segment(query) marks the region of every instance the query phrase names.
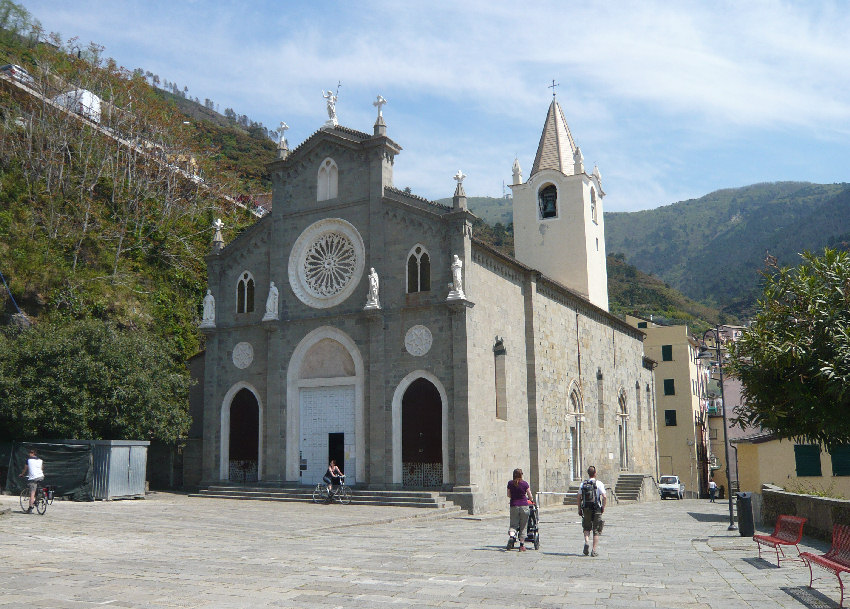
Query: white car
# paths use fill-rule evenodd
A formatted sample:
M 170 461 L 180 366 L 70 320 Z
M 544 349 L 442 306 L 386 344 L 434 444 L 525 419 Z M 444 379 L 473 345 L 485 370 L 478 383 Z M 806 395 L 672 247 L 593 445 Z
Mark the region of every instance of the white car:
M 684 498 L 685 488 L 677 476 L 673 475 L 660 476 L 659 488 L 661 499 L 664 499 L 668 497 L 673 497 L 680 500 Z
M 0 72 L 6 75 L 10 78 L 30 87 L 35 87 L 35 80 L 29 73 L 20 66 L 16 64 L 8 64 L 0 67 Z

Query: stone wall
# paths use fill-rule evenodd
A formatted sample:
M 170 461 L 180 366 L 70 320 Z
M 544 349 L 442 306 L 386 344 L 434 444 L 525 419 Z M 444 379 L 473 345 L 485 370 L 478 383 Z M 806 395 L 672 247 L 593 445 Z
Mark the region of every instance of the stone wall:
M 850 500 L 827 498 L 785 492 L 778 487 L 770 487 L 766 485 L 762 490 L 762 521 L 765 526 L 773 527 L 780 513 L 808 518 L 804 528 L 805 535 L 828 541 L 832 539 L 832 529 L 835 524 L 850 525 Z

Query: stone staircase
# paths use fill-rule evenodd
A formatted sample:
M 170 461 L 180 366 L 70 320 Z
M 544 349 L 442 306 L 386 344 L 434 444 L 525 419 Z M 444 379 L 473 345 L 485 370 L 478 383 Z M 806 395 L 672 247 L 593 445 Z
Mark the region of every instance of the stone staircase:
M 354 488 L 352 492 L 352 505 L 362 505 L 408 507 L 436 509 L 446 512 L 460 512 L 461 508 L 435 491 L 395 490 L 371 490 Z M 313 487 L 302 486 L 284 487 L 221 485 L 212 485 L 188 496 L 189 497 L 292 502 L 312 502 Z
M 645 476 L 644 474 L 639 474 L 621 473 L 618 477 L 615 486 L 614 491 L 618 501 L 641 501 L 641 492 Z

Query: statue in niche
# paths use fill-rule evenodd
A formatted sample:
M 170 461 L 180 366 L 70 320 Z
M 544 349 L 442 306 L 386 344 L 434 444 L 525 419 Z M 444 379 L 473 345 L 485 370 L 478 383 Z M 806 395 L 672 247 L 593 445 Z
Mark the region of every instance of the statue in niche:
M 463 284 L 462 273 L 463 263 L 457 255 L 453 255 L 453 261 L 451 265 L 452 283 L 447 284 L 451 291 L 449 292 L 448 299 L 453 300 L 466 298 L 463 289 Z
M 273 281 L 270 283 L 269 292 L 266 303 L 265 313 L 261 321 L 274 320 L 279 319 L 278 310 L 279 292 Z
M 211 328 L 215 327 L 215 300 L 209 288 L 203 301 L 203 313 L 200 327 L 205 328 Z
M 370 268 L 370 272 L 368 276 L 369 286 L 365 308 L 366 309 L 380 309 L 379 294 L 379 277 L 374 268 Z

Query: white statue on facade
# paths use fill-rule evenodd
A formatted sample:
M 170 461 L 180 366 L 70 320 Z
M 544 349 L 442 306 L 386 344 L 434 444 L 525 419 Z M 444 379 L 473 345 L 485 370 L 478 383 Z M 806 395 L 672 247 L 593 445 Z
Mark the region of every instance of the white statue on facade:
M 322 90 L 322 94 L 326 101 L 329 119 L 326 121 L 325 126 L 337 126 L 338 122 L 335 107 L 336 102 L 338 98 L 339 84 L 336 93 L 330 90 L 326 91 Z
M 279 319 L 278 308 L 279 292 L 273 281 L 270 284 L 269 291 L 266 303 L 265 313 L 261 321 L 277 320 Z
M 279 158 L 286 158 L 288 155 L 288 143 L 285 137 L 285 131 L 289 129 L 288 125 L 284 122 L 281 122 L 279 127 L 277 131 L 279 135 L 278 152 Z
M 199 327 L 204 328 L 215 328 L 215 300 L 209 288 L 203 301 L 203 309 L 202 320 Z
M 380 309 L 379 292 L 379 278 L 374 268 L 370 268 L 370 272 L 368 276 L 369 286 L 365 308 L 367 310 L 372 309 Z
M 450 300 L 466 299 L 463 289 L 463 284 L 462 273 L 463 263 L 457 255 L 453 255 L 453 260 L 451 267 L 452 277 L 453 281 L 448 284 L 450 291 L 447 299 Z

